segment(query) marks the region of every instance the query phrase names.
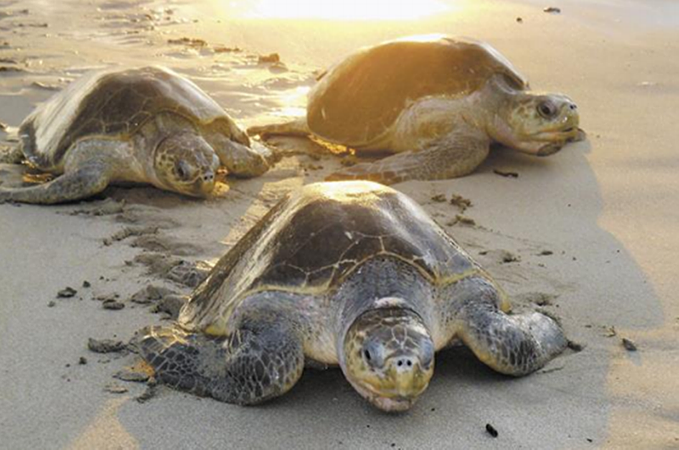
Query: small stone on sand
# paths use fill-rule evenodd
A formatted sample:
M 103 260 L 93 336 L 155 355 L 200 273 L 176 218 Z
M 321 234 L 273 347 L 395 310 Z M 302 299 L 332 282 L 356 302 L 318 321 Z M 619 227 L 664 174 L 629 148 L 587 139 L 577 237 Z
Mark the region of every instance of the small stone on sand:
M 122 394 L 128 392 L 128 389 L 115 383 L 110 383 L 112 384 L 109 384 L 104 387 L 104 391 L 115 394 Z
M 147 304 L 161 300 L 165 296 L 171 294 L 175 294 L 175 292 L 169 289 L 162 287 L 151 285 L 149 285 L 144 288 L 131 296 L 130 301 L 140 304 Z
M 280 61 L 280 57 L 278 53 L 270 53 L 272 54 L 264 55 L 260 55 L 258 59 L 258 63 L 279 63 Z
M 122 303 L 117 301 L 117 300 L 109 298 L 109 299 L 104 300 L 102 304 L 103 308 L 109 310 L 120 310 L 124 308 L 126 306 Z
M 70 287 L 66 287 L 58 292 L 57 295 L 58 298 L 69 298 L 73 297 L 77 294 L 77 290 L 74 289 Z
M 622 344 L 624 348 L 628 351 L 632 352 L 637 351 L 637 347 L 635 343 L 632 341 L 626 338 L 622 338 Z
M 580 343 L 570 340 L 568 340 L 567 345 L 568 348 L 576 352 L 579 352 L 583 350 L 584 349 L 584 345 Z
M 558 7 L 553 7 L 549 6 L 551 7 L 545 7 L 543 10 L 543 12 L 548 13 L 552 13 L 557 14 L 561 13 L 561 9 Z

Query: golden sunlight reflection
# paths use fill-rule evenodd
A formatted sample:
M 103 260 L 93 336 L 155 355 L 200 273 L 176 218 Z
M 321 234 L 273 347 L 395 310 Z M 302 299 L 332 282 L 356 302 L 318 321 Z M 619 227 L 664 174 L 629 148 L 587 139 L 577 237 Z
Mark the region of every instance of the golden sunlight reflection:
M 289 117 L 300 117 L 306 114 L 307 95 L 311 88 L 307 86 L 302 86 L 285 93 L 280 97 L 280 101 L 283 106 L 276 111 L 273 115 Z
M 440 0 L 284 0 L 243 0 L 229 2 L 229 6 L 235 9 L 244 11 L 243 15 L 247 18 L 294 19 L 360 20 L 409 20 L 422 18 L 438 13 L 448 12 L 452 9 L 448 3 Z

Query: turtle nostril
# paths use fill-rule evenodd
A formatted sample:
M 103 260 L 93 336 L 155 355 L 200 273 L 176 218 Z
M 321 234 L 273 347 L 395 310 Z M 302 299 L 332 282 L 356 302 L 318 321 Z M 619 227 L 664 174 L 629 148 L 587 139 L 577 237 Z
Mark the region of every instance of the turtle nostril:
M 399 369 L 404 369 L 408 368 L 408 369 L 412 368 L 414 364 L 412 358 L 406 357 L 402 357 L 398 359 L 397 358 L 396 365 Z
M 569 106 L 569 107 L 571 110 L 575 110 L 577 109 L 577 105 L 573 103 L 572 102 Z

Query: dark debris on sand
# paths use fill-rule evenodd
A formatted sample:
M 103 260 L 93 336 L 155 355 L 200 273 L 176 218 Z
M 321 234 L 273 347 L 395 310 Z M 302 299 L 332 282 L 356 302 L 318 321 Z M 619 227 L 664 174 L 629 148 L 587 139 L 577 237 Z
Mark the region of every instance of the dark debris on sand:
M 456 194 L 453 194 L 449 202 L 452 205 L 457 206 L 460 210 L 461 213 L 465 212 L 467 208 L 473 206 L 472 202 L 468 199 Z
M 195 287 L 203 281 L 208 275 L 211 269 L 208 265 L 202 262 L 192 262 L 169 256 L 156 253 L 144 253 L 135 257 L 133 261 L 147 266 L 149 274 L 159 276 L 191 288 Z
M 127 388 L 116 383 L 110 383 L 104 387 L 104 391 L 115 394 L 121 394 L 129 392 Z
M 554 299 L 556 299 L 557 295 L 540 292 L 528 292 L 515 296 L 522 301 L 532 303 L 539 306 L 547 306 L 552 305 Z
M 466 209 L 472 206 L 471 200 L 457 194 L 453 194 L 449 201 L 450 204 L 459 208 L 460 209 L 460 213 L 464 213 Z M 442 203 L 447 201 L 447 197 L 443 194 L 439 193 L 432 196 L 431 201 L 438 203 Z
M 124 308 L 125 304 L 116 300 L 112 298 L 108 298 L 103 301 L 102 304 L 103 309 L 110 310 L 120 310 Z
M 549 7 L 545 7 L 542 12 L 549 13 L 557 14 L 561 13 L 561 9 L 559 7 L 555 7 L 551 6 Z
M 126 349 L 126 345 L 122 341 L 110 339 L 100 339 L 89 338 L 87 345 L 89 350 L 98 353 L 106 353 L 119 352 Z
M 446 223 L 446 225 L 451 226 L 459 225 L 472 227 L 476 226 L 476 224 L 475 220 L 469 217 L 465 216 L 461 214 L 456 214 L 455 218 L 452 220 Z
M 446 201 L 446 197 L 445 194 L 436 194 L 431 197 L 432 202 L 441 203 Z
M 636 344 L 632 341 L 626 338 L 622 338 L 622 344 L 624 348 L 628 351 L 633 352 L 638 350 Z
M 176 292 L 167 288 L 152 285 L 148 285 L 131 296 L 130 301 L 140 304 L 148 304 L 158 302 L 166 296 L 176 294 Z
M 118 242 L 126 239 L 132 236 L 137 236 L 152 235 L 158 233 L 159 227 L 150 226 L 148 227 L 126 227 L 120 231 L 116 232 L 111 237 L 103 239 L 103 244 L 106 246 L 111 246 L 114 242 Z
M 176 39 L 167 39 L 169 44 L 181 45 L 185 45 L 190 47 L 199 48 L 203 48 L 208 46 L 208 44 L 204 39 L 183 37 Z
M 567 347 L 575 352 L 580 352 L 586 347 L 582 344 L 571 340 L 568 340 L 567 345 Z
M 509 178 L 518 178 L 519 174 L 517 172 L 500 170 L 501 169 L 494 169 L 493 172 L 498 175 Z
M 487 423 L 485 427 L 487 433 L 494 438 L 497 438 L 499 434 L 497 430 L 489 423 Z
M 263 63 L 279 63 L 280 61 L 280 57 L 278 53 L 270 53 L 272 54 L 264 55 L 260 55 L 258 58 L 258 63 L 262 64 Z
M 70 287 L 67 287 L 63 289 L 59 291 L 58 290 L 57 297 L 60 298 L 69 298 L 73 297 L 77 294 L 77 290 L 74 289 Z
M 13 66 L 0 66 L 0 72 L 26 72 L 26 70 L 19 67 Z

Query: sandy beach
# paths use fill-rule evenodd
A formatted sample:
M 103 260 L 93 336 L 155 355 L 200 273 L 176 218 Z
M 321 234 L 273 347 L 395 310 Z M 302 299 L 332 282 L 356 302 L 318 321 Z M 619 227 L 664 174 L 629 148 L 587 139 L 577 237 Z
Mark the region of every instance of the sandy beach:
M 536 373 L 516 380 L 493 373 L 462 347 L 437 354 L 435 375 L 426 393 L 411 411 L 398 415 L 382 414 L 357 395 L 339 370 L 308 370 L 292 392 L 260 407 L 239 407 L 157 386 L 151 399 L 138 401 L 148 387 L 113 377 L 138 359 L 128 351 L 100 354 L 87 350 L 88 338 L 128 341 L 139 328 L 169 319 L 156 300 L 140 300 L 138 292 L 152 285 L 183 296 L 191 292 L 192 277 L 213 264 L 289 190 L 321 179 L 341 167 L 341 157 L 324 153 L 304 138 L 276 138 L 273 143 L 288 154 L 265 176 L 249 180 L 228 180 L 219 197 L 202 202 L 148 187 L 112 187 L 91 201 L 57 206 L 0 204 L 0 449 L 322 448 L 679 449 L 679 278 L 679 235 L 679 130 L 679 5 L 670 1 L 445 1 L 413 2 L 394 2 L 392 15 L 368 14 L 357 1 L 330 11 L 341 19 L 325 17 L 322 8 L 307 1 L 306 14 L 294 14 L 295 2 L 77 0 L 0 0 L 0 149 L 16 145 L 16 129 L 35 106 L 88 70 L 119 65 L 161 64 L 191 78 L 244 127 L 304 114 L 305 95 L 319 72 L 358 47 L 402 36 L 434 32 L 478 38 L 493 45 L 530 79 L 532 89 L 568 94 L 578 105 L 588 140 L 571 144 L 549 158 L 535 158 L 499 148 L 469 177 L 439 181 L 411 181 L 393 186 L 418 201 L 523 306 L 538 307 L 560 318 L 568 337 L 583 350 L 569 350 Z M 465 212 L 449 201 L 456 194 L 472 201 Z M 0 177 L 18 173 L 15 166 L 0 164 Z M 260 55 L 280 54 L 281 63 L 260 62 Z M 106 300 L 124 304 L 121 310 L 104 309 Z M 57 295 L 68 286 L 77 292 L 65 299 Z M 638 351 L 627 351 L 621 339 L 633 341 Z M 494 439 L 485 430 L 489 423 L 500 433 Z M 542 12 L 547 5 L 562 8 L 560 13 Z M 499 176 L 495 171 L 516 173 L 516 177 Z

